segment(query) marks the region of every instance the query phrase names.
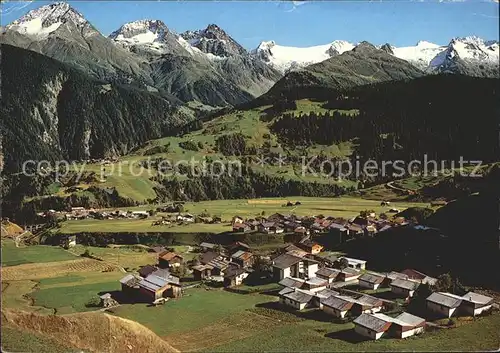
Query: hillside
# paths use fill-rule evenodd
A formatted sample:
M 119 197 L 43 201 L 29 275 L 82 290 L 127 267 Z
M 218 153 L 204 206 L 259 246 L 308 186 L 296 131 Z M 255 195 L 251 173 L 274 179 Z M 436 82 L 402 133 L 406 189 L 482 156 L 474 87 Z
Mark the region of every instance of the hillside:
M 2 48 L 2 74 L 3 102 L 1 110 L 3 116 L 10 117 L 4 121 L 4 139 L 3 143 L 5 171 L 16 171 L 24 160 L 76 160 L 107 157 L 126 153 L 138 145 L 148 140 L 166 135 L 176 127 L 185 123 L 193 118 L 177 107 L 177 101 L 167 96 L 130 87 L 98 81 L 57 61 L 37 53 L 4 44 Z
M 80 349 L 85 351 L 96 352 L 118 353 L 134 351 L 139 352 L 179 352 L 147 328 L 136 322 L 102 313 L 85 313 L 69 315 L 42 315 L 14 310 L 2 310 L 2 323 L 7 325 L 50 338 L 69 349 Z

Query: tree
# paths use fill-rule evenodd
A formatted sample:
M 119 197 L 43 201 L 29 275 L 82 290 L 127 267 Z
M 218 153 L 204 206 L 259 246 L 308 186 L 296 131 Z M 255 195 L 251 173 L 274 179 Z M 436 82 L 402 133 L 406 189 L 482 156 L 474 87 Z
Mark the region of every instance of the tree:
M 261 256 L 257 255 L 256 255 L 254 259 L 253 269 L 256 271 L 261 272 L 270 272 L 272 268 L 270 261 L 269 261 Z
M 345 258 L 341 258 L 339 261 L 339 268 L 342 270 L 348 267 L 349 265 L 348 260 Z
M 451 274 L 447 273 L 439 276 L 434 286 L 435 291 L 442 292 L 447 292 L 451 289 L 452 285 L 452 279 Z

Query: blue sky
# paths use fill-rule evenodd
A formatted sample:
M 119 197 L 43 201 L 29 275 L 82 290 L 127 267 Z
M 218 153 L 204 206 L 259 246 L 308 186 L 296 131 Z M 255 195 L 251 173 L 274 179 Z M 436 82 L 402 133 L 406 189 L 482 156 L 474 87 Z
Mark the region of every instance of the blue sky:
M 248 50 L 254 48 L 262 41 L 273 40 L 282 45 L 303 47 L 328 43 L 337 39 L 347 40 L 354 43 L 366 40 L 374 44 L 383 44 L 387 42 L 395 46 L 413 45 L 420 40 L 425 40 L 440 44 L 447 44 L 452 37 L 476 35 L 485 39 L 499 39 L 499 0 L 425 0 L 359 1 L 175 1 L 68 1 L 71 5 L 79 11 L 106 36 L 123 23 L 144 18 L 162 20 L 172 29 L 178 32 L 206 27 L 210 22 L 220 26 Z M 10 2 L 2 4 L 2 25 L 9 23 L 32 9 L 47 4 L 46 0 L 32 2 Z

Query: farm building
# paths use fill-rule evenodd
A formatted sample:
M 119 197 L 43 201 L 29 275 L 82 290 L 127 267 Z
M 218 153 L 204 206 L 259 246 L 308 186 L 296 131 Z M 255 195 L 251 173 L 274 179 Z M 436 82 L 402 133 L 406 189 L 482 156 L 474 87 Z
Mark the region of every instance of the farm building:
M 253 265 L 254 259 L 253 254 L 249 252 L 238 250 L 238 251 L 234 253 L 231 257 L 231 261 L 241 266 L 242 267 L 250 267 Z
M 213 243 L 203 242 L 199 245 L 202 250 L 203 251 L 207 251 L 215 249 L 219 246 L 218 245 Z
M 233 223 L 232 228 L 233 232 L 238 232 L 242 233 L 249 232 L 252 230 L 250 226 L 251 225 L 249 225 L 245 223 Z
M 200 257 L 199 260 L 201 264 L 207 264 L 211 262 L 213 260 L 220 256 L 221 255 L 216 252 L 212 251 L 208 251 L 200 255 Z
M 402 270 L 402 274 L 405 274 L 408 278 L 412 280 L 417 281 L 423 284 L 434 285 L 437 281 L 437 279 L 429 276 L 421 272 L 417 271 L 413 269 L 407 269 L 403 271 Z
M 393 293 L 404 298 L 411 298 L 418 287 L 419 283 L 410 280 L 400 279 L 396 279 L 390 283 L 391 291 Z
M 158 263 L 160 268 L 164 268 L 177 267 L 181 265 L 183 261 L 183 257 L 173 252 L 167 251 L 164 252 L 159 254 L 158 259 Z
M 425 319 L 413 315 L 405 312 L 394 318 L 390 317 L 384 314 L 370 314 L 364 313 L 354 320 L 355 328 L 355 332 L 363 336 L 376 340 L 387 334 L 389 336 L 399 338 L 406 338 L 424 331 L 426 323 Z
M 381 311 L 383 306 L 383 302 L 381 299 L 368 295 L 364 295 L 356 299 L 355 308 L 357 312 L 366 313 L 375 313 Z
M 359 278 L 359 286 L 365 288 L 367 288 L 375 290 L 383 283 L 384 279 L 384 277 L 377 274 L 371 273 L 363 273 Z
M 330 289 L 327 288 L 314 292 L 314 306 L 323 309 L 323 306 L 321 302 L 323 300 L 325 300 L 331 297 L 340 295 L 340 293 Z
M 388 286 L 395 280 L 398 279 L 405 279 L 405 280 L 409 279 L 407 275 L 399 272 L 392 271 L 385 274 L 385 279 L 383 285 Z
M 303 290 L 297 289 L 288 288 L 284 288 L 283 290 L 279 292 L 279 302 L 287 306 L 289 306 L 298 310 L 302 310 L 306 308 L 310 307 L 314 305 L 313 299 L 315 298 L 313 294 Z
M 466 314 L 473 316 L 479 315 L 483 312 L 489 310 L 492 306 L 493 302 L 493 298 L 472 292 L 469 292 L 462 296 L 463 300 L 461 306 L 462 311 Z
M 389 329 L 392 323 L 392 318 L 387 316 L 383 314 L 369 314 L 363 313 L 353 321 L 354 325 L 355 325 L 354 329 L 356 333 L 374 340 L 380 339 Z
M 413 315 L 406 312 L 404 312 L 392 320 L 393 324 L 390 330 L 393 336 L 397 338 L 406 338 L 418 334 L 422 333 L 425 329 L 426 322 L 425 319 Z
M 237 286 L 242 284 L 244 279 L 249 275 L 249 272 L 243 268 L 235 266 L 229 266 L 226 270 L 224 274 L 224 286 L 226 287 L 230 287 Z
M 338 275 L 337 278 L 338 281 L 348 282 L 349 281 L 355 280 L 359 278 L 361 274 L 361 272 L 352 268 L 346 268 L 342 270 L 341 270 Z
M 120 280 L 121 287 L 121 291 L 126 294 L 131 295 L 135 295 L 139 289 L 138 283 L 142 280 L 140 277 L 137 277 L 131 274 L 129 274 L 125 276 Z
M 326 313 L 330 315 L 334 316 L 338 318 L 345 318 L 347 314 L 352 308 L 355 302 L 353 298 L 345 296 L 332 296 L 328 298 L 321 301 L 322 310 Z
M 303 288 L 312 292 L 316 292 L 322 290 L 326 288 L 328 284 L 327 280 L 316 277 L 314 277 L 307 279 L 304 283 Z
M 449 318 L 455 314 L 462 301 L 462 297 L 450 293 L 438 292 L 433 292 L 426 300 L 426 305 L 427 309 L 440 315 Z
M 76 235 L 70 235 L 65 238 L 63 246 L 66 249 L 68 249 L 72 247 L 76 246 L 77 242 L 76 239 Z
M 139 293 L 146 298 L 152 302 L 163 297 L 171 297 L 176 298 L 182 295 L 179 278 L 175 276 L 157 271 L 154 273 L 143 279 L 138 283 L 139 289 Z
M 205 280 L 211 276 L 211 272 L 213 268 L 212 266 L 208 265 L 201 265 L 201 264 L 192 267 L 194 279 L 197 281 Z
M 340 272 L 340 270 L 332 268 L 325 267 L 321 267 L 316 273 L 316 276 L 323 279 L 327 280 L 329 284 L 337 280 L 336 279 Z

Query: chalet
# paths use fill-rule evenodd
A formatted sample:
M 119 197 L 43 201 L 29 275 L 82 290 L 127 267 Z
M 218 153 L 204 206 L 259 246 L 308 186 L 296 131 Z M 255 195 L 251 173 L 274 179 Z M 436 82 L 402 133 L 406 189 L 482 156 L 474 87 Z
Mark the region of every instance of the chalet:
M 304 290 L 288 288 L 284 288 L 283 290 L 279 292 L 279 302 L 285 305 L 289 306 L 298 310 L 302 310 L 306 308 L 314 305 L 313 298 L 314 300 L 314 294 Z
M 372 273 L 363 273 L 359 278 L 359 286 L 361 287 L 370 289 L 375 290 L 383 283 L 384 279 L 384 277 L 380 275 Z
M 450 293 L 438 292 L 433 292 L 426 300 L 426 305 L 427 309 L 440 315 L 448 318 L 457 313 L 457 309 L 458 309 L 462 302 L 462 297 Z
M 143 278 L 145 278 L 154 272 L 158 270 L 158 268 L 154 266 L 150 265 L 144 265 L 146 266 L 142 266 L 138 271 L 138 274 Z
M 351 238 L 356 237 L 360 237 L 364 235 L 364 230 L 362 226 L 355 224 L 350 224 L 346 226 L 347 232 L 347 236 Z
M 213 267 L 209 265 L 197 265 L 192 267 L 193 272 L 193 276 L 196 281 L 201 281 L 211 277 L 211 271 Z
M 338 318 L 345 318 L 347 314 L 353 307 L 355 301 L 351 297 L 343 296 L 332 296 L 328 298 L 320 301 L 323 311 L 328 314 L 334 316 Z
M 386 273 L 385 276 L 386 277 L 384 283 L 385 284 L 388 286 L 391 282 L 397 279 L 403 279 L 407 280 L 410 278 L 405 274 L 393 271 L 390 272 Z
M 323 250 L 323 246 L 309 239 L 306 239 L 296 244 L 296 246 L 307 252 L 311 254 L 317 254 L 319 253 Z
M 160 273 L 156 274 L 156 272 L 143 279 L 138 283 L 139 287 L 139 291 L 141 295 L 142 295 L 152 302 L 158 299 L 165 297 L 172 297 L 176 298 L 180 296 L 182 292 L 179 279 L 178 277 L 171 275 L 161 275 Z
M 323 279 L 327 280 L 329 284 L 330 284 L 336 280 L 340 272 L 340 270 L 332 268 L 326 267 L 322 267 L 316 272 L 316 276 Z
M 344 268 L 344 269 L 340 271 L 337 277 L 338 282 L 339 281 L 346 282 L 354 280 L 357 280 L 361 274 L 361 272 L 352 268 Z
M 382 314 L 371 314 L 363 313 L 353 321 L 354 325 L 355 325 L 354 329 L 356 333 L 374 340 L 378 340 L 388 331 L 392 324 L 392 318 L 386 315 Z
M 342 259 L 346 259 L 348 263 L 348 267 L 355 269 L 364 270 L 366 269 L 366 262 L 368 261 L 363 260 L 345 257 L 341 257 L 339 260 L 339 261 Z
M 254 258 L 252 253 L 240 250 L 231 255 L 231 261 L 235 263 L 244 268 L 253 266 Z
M 333 254 L 330 254 L 322 257 L 324 263 L 329 266 L 335 266 L 337 263 L 338 265 L 338 256 L 337 256 Z
M 429 276 L 413 269 L 406 269 L 401 273 L 405 275 L 410 279 L 416 281 L 423 284 L 434 285 L 437 281 L 437 279 Z
M 462 311 L 467 314 L 473 316 L 479 315 L 485 311 L 491 309 L 493 302 L 493 298 L 472 292 L 468 292 L 462 297 L 463 299 L 461 307 Z
M 391 336 L 398 338 L 406 338 L 418 334 L 422 333 L 425 329 L 426 323 L 425 319 L 419 317 L 408 313 L 404 312 L 397 317 L 392 319 L 392 324 L 390 330 Z
M 233 254 L 238 251 L 246 251 L 248 252 L 250 248 L 250 246 L 245 243 L 237 241 L 229 246 L 228 249 L 230 254 Z
M 302 237 L 310 234 L 310 232 L 306 227 L 299 225 L 292 229 L 294 234 Z
M 238 232 L 242 233 L 249 232 L 253 229 L 248 224 L 244 223 L 233 223 L 233 224 L 232 228 L 233 232 Z
M 158 259 L 158 263 L 160 268 L 163 268 L 178 267 L 182 264 L 183 260 L 183 257 L 173 252 L 166 251 L 164 252 L 159 254 Z
M 309 259 L 300 257 L 285 253 L 273 259 L 273 270 L 274 278 L 278 281 L 286 277 L 312 278 L 318 270 L 318 262 L 314 260 Z
M 291 244 L 284 248 L 284 252 L 298 257 L 305 257 L 309 254 L 307 252 L 300 248 L 292 244 Z
M 237 286 L 243 283 L 243 280 L 249 275 L 248 271 L 240 267 L 236 266 L 229 266 L 224 273 L 224 278 L 223 282 L 225 287 L 230 287 Z
M 419 283 L 414 281 L 402 279 L 396 279 L 390 283 L 391 292 L 395 294 L 404 298 L 409 298 L 413 297 L 415 290 L 419 287 Z
M 210 261 L 208 264 L 212 267 L 211 274 L 213 276 L 224 276 L 224 272 L 228 267 L 230 262 L 225 258 L 221 256 L 218 256 Z

